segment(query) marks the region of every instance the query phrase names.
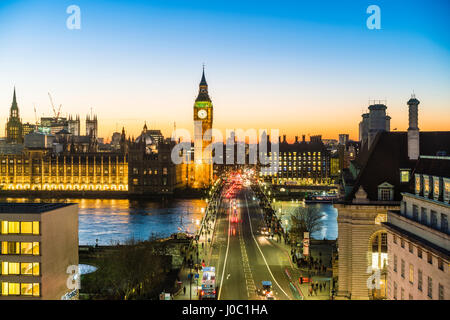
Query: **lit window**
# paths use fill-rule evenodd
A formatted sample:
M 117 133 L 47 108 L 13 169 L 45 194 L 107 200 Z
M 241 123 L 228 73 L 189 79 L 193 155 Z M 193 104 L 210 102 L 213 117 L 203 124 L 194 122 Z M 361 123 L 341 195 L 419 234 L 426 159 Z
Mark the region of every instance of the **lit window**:
M 33 284 L 31 283 L 21 283 L 21 295 L 27 296 L 31 296 L 33 293 Z
M 1 221 L 1 233 L 4 234 L 8 234 L 8 222 L 6 221 Z
M 8 291 L 7 289 L 8 295 L 20 295 L 20 284 L 18 283 L 8 283 Z
M 400 181 L 401 183 L 405 183 L 409 182 L 410 177 L 410 173 L 409 170 L 401 170 L 400 173 Z
M 33 233 L 33 223 L 31 222 L 21 222 L 21 233 L 24 234 L 29 234 Z
M 39 255 L 40 253 L 39 246 L 39 242 L 33 242 L 33 255 Z
M 31 242 L 22 242 L 21 245 L 21 251 L 20 249 L 21 254 L 30 254 L 30 256 L 33 252 L 33 243 Z
M 39 221 L 33 221 L 33 234 L 39 235 L 40 233 L 40 225 Z
M 414 267 L 411 263 L 409 266 L 409 282 L 412 283 L 414 282 Z
M 20 227 L 19 222 L 10 222 L 12 221 L 8 222 L 8 233 L 20 233 Z

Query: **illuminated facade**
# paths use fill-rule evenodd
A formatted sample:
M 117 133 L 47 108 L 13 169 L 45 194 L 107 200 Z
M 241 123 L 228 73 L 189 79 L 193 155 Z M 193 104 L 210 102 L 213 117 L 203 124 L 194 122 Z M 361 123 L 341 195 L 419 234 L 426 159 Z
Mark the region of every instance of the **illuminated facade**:
M 199 87 L 199 93 L 194 104 L 194 122 L 201 123 L 201 126 L 195 126 L 194 131 L 194 169 L 195 175 L 193 188 L 205 188 L 209 187 L 212 181 L 213 170 L 212 157 L 211 152 L 206 152 L 209 154 L 205 154 L 205 150 L 211 143 L 211 132 L 213 120 L 213 105 L 208 93 L 208 87 L 205 76 L 204 69 Z
M 1 245 L 0 266 L 0 299 L 30 299 L 59 300 L 63 298 L 77 299 L 78 293 L 75 286 L 69 288 L 67 284 L 69 275 L 67 271 L 68 267 L 78 265 L 78 204 L 10 203 L 0 203 L 0 224 L 1 228 L 0 239 Z
M 14 87 L 13 99 L 12 104 L 10 110 L 10 115 L 6 124 L 6 141 L 9 143 L 23 143 L 23 130 L 21 121 L 19 115 L 19 111 L 16 99 L 16 92 Z
M 287 143 L 285 135 L 279 145 L 279 153 L 268 151 L 267 155 L 269 159 L 270 165 L 262 166 L 260 170 L 260 175 L 267 181 L 271 181 L 272 184 L 279 185 L 306 185 L 331 184 L 330 172 L 331 168 L 330 161 L 330 153 L 323 144 L 320 139 L 313 139 L 308 143 L 304 140 L 299 143 L 297 137 L 295 143 L 291 144 Z
M 0 189 L 6 190 L 59 191 L 128 191 L 128 162 L 127 155 L 122 153 L 64 153 L 56 154 L 42 150 L 33 150 L 27 149 L 22 154 L 10 155 L 0 155 Z

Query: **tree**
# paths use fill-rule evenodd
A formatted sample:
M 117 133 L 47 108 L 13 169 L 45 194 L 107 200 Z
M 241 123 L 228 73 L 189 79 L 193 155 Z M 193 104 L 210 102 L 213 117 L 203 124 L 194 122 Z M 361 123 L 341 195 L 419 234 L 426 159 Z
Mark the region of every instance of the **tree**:
M 323 227 L 323 223 L 322 219 L 323 215 L 317 207 L 307 206 L 309 207 L 297 207 L 291 216 L 291 227 L 289 231 L 290 238 L 297 242 L 302 241 L 304 232 L 308 232 L 311 234 L 318 231 Z
M 102 299 L 151 299 L 157 296 L 160 291 L 166 275 L 169 264 L 166 254 L 167 250 L 167 246 L 165 242 L 153 240 L 138 242 L 132 239 L 124 245 L 118 246 L 100 257 L 96 260 L 97 271 L 86 275 L 82 280 L 82 290 L 91 294 L 95 294 L 96 297 Z

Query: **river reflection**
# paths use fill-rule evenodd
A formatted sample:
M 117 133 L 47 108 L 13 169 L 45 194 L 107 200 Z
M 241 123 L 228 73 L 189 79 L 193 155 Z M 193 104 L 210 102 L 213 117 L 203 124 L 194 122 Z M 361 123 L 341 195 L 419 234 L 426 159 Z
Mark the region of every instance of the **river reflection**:
M 79 202 L 79 244 L 95 244 L 97 239 L 99 244 L 121 243 L 131 238 L 143 240 L 147 239 L 153 235 L 160 237 L 165 237 L 169 236 L 173 233 L 182 231 L 185 232 L 193 233 L 198 229 L 203 215 L 202 212 L 206 206 L 206 202 L 202 200 L 174 200 L 165 203 L 159 202 L 146 202 L 125 200 L 103 199 L 89 200 L 91 199 L 81 199 Z
M 122 243 L 131 238 L 138 240 L 147 240 L 153 235 L 159 237 L 166 237 L 177 232 L 186 232 L 193 233 L 199 228 L 206 204 L 204 200 L 186 200 L 180 199 L 163 202 L 155 201 L 134 201 L 123 199 L 37 199 L 15 198 L 7 198 L 0 201 L 15 202 L 71 202 L 79 204 L 79 245 L 106 245 Z

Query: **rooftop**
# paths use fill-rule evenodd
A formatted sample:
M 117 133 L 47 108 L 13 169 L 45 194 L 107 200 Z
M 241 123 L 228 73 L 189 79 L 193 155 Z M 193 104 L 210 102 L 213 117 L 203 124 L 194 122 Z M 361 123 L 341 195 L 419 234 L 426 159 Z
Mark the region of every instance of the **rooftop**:
M 41 213 L 53 210 L 72 205 L 72 203 L 0 203 L 0 213 L 18 213 L 16 214 L 25 213 Z

